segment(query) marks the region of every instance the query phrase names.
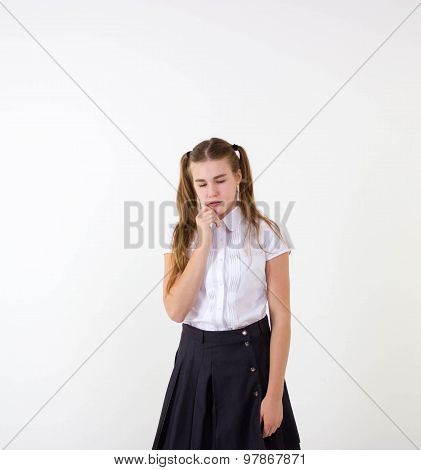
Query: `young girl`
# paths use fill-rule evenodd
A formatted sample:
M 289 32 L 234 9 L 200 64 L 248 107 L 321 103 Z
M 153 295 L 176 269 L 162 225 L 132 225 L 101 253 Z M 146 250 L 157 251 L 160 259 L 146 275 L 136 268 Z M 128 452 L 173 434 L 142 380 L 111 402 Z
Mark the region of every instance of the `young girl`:
M 217 138 L 211 138 L 200 143 L 182 157 L 180 167 L 180 180 L 177 195 L 178 224 L 167 226 L 165 256 L 164 301 L 166 312 L 172 320 L 182 324 L 181 336 L 152 449 L 300 449 L 300 439 L 285 380 L 285 374 L 290 342 L 289 259 L 290 250 L 284 241 L 278 225 L 257 210 L 254 199 L 252 175 L 248 158 L 244 148 Z M 269 310 L 270 326 L 265 304 Z

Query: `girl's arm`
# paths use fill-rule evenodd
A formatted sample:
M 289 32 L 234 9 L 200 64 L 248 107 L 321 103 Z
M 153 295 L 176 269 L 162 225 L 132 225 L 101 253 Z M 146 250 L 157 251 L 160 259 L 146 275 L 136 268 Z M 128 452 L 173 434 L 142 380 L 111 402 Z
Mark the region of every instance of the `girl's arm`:
M 269 380 L 267 394 L 277 399 L 281 399 L 283 394 L 285 375 L 290 346 L 291 330 L 290 293 L 289 266 L 289 257 L 288 253 L 284 253 L 266 262 L 267 291 L 269 310 L 271 322 L 270 366 Z
M 173 257 L 172 253 L 168 253 L 164 254 L 165 260 L 165 272 L 163 286 L 164 290 L 163 299 L 166 312 L 173 321 L 181 323 L 194 305 L 204 277 L 209 252 L 212 242 L 211 237 L 199 245 L 193 252 L 184 270 L 179 276 L 168 294 L 166 296 L 166 287 L 173 264 Z

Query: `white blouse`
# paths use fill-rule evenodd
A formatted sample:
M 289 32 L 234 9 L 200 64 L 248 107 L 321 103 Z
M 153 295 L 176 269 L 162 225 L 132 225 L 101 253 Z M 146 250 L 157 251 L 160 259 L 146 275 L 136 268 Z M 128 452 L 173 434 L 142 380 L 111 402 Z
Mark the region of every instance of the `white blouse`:
M 263 318 L 268 314 L 267 303 L 266 261 L 291 250 L 284 241 L 276 235 L 265 221 L 260 220 L 260 234 L 259 241 L 267 252 L 263 251 L 257 243 L 255 231 L 251 229 L 251 241 L 245 241 L 246 231 L 246 220 L 238 203 L 232 210 L 221 219 L 221 226 L 213 228 L 214 233 L 212 247 L 210 248 L 204 278 L 194 306 L 186 316 L 183 322 L 195 327 L 205 330 L 228 330 L 242 328 Z M 166 225 L 165 240 L 165 246 L 161 253 L 171 253 L 171 239 L 176 223 Z M 197 231 L 188 251 L 189 258 L 197 245 Z

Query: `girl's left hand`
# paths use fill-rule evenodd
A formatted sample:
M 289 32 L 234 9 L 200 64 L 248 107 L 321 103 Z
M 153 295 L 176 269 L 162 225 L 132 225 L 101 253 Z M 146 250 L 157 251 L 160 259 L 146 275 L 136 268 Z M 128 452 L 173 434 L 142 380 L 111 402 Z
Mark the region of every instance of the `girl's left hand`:
M 260 414 L 260 423 L 262 423 L 262 418 L 264 426 L 262 437 L 264 438 L 269 436 L 275 432 L 280 426 L 282 422 L 283 418 L 283 408 L 282 399 L 275 399 L 269 396 L 265 396 L 261 403 Z

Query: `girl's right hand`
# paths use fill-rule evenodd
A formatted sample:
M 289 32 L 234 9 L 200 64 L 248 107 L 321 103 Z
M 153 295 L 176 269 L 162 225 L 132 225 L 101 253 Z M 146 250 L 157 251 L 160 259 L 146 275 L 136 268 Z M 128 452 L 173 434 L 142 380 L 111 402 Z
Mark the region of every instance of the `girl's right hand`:
M 196 218 L 196 225 L 198 229 L 199 239 L 205 241 L 212 241 L 212 229 L 210 226 L 211 222 L 215 223 L 218 228 L 221 226 L 221 222 L 215 210 L 205 205 L 200 208 L 200 209 Z

